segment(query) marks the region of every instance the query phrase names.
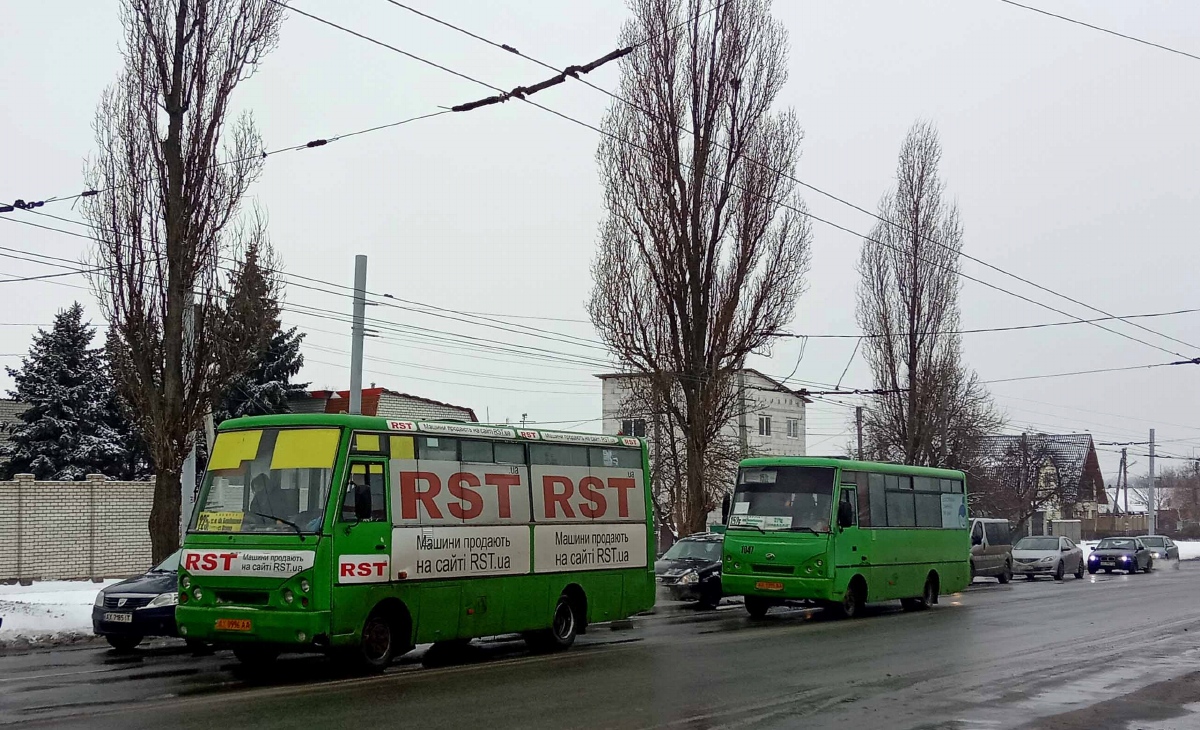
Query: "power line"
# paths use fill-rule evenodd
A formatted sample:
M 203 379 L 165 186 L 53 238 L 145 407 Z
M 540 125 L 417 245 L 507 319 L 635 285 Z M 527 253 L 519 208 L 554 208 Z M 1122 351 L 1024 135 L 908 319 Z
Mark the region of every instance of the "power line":
M 1200 56 L 1161 44 L 1140 38 L 1073 18 L 1016 2 L 1012 0 L 998 0 L 1001 2 L 1019 8 L 1064 21 L 1141 44 L 1183 56 L 1193 60 L 1200 60 Z
M 1090 374 L 1149 369 L 1179 365 L 1200 365 L 1200 358 L 1172 362 L 1122 367 L 1076 371 L 1063 373 L 1024 376 L 1000 379 L 980 381 L 985 384 L 991 384 L 1040 379 L 1065 377 Z
M 1200 347 L 1146 327 L 1135 322 L 1130 322 L 1099 308 L 1087 304 L 1053 289 L 1038 284 L 1029 279 L 1013 273 L 956 249 L 956 254 L 1035 288 L 1114 319 L 1119 319 L 1125 323 L 1195 350 L 1200 350 Z M 946 244 L 914 231 L 905 226 L 804 181 L 785 171 L 776 169 L 762 162 L 746 156 L 747 161 L 773 173 L 787 178 L 804 187 L 869 216 L 910 235 L 916 235 L 923 240 L 943 248 L 951 248 Z M 516 54 L 546 68 L 558 71 L 555 66 L 518 52 L 509 45 L 495 42 L 428 14 L 416 10 L 395 0 L 386 0 L 392 4 L 491 45 Z M 578 81 L 618 101 L 627 105 L 645 115 L 660 122 L 665 122 L 688 134 L 692 133 L 686 128 L 673 120 L 663 120 L 656 115 L 619 95 L 602 88 L 576 76 Z M 1098 324 L 1092 323 L 1095 327 L 1129 338 L 1178 357 L 1185 357 L 1183 354 L 1155 346 Z M 796 211 L 801 214 L 851 233 L 865 239 L 884 245 L 880 242 L 836 225 L 803 211 Z M 541 106 L 522 97 L 523 100 L 545 110 L 577 123 L 583 123 L 553 110 Z M 1018 295 L 956 271 L 959 276 L 982 283 L 1014 296 Z M 585 124 L 596 131 L 626 144 L 639 147 L 594 127 Z M 1067 316 L 1075 316 L 1049 306 L 1021 297 L 1026 300 Z M 658 36 L 653 36 L 637 45 L 643 45 Z M 717 140 L 716 146 L 731 151 Z M 659 35 L 674 31 L 680 24 Z M 485 82 L 478 82 L 485 86 L 491 86 Z M 1079 321 L 1086 322 L 1080 318 L 1075 317 Z M 709 12 L 718 8 L 714 7 Z M 937 263 L 926 261 L 932 264 Z

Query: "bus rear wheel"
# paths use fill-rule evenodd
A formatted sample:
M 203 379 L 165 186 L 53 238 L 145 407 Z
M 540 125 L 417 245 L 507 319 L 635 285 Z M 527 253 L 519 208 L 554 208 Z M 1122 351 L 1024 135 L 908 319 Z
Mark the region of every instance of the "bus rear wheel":
M 525 636 L 527 642 L 533 650 L 543 652 L 560 651 L 569 648 L 574 642 L 578 633 L 580 620 L 575 607 L 569 596 L 564 592 L 559 598 L 553 614 L 550 628 L 545 630 L 531 633 Z

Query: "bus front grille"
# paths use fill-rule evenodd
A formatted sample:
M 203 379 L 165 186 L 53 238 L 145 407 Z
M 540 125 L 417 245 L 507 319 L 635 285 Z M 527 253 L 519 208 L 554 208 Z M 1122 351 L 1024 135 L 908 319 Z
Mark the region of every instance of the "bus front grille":
M 794 574 L 795 570 L 794 566 L 767 564 L 753 564 L 751 567 L 754 572 L 761 573 L 784 575 L 790 575 Z

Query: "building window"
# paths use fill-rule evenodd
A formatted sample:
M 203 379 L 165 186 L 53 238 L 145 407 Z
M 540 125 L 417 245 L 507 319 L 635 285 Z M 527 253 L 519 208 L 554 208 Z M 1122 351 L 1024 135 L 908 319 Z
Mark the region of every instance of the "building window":
M 800 420 L 797 418 L 787 418 L 787 437 L 790 438 L 796 439 L 800 437 Z
M 758 422 L 759 426 L 759 435 L 767 437 L 771 436 L 771 418 L 768 414 L 764 416 L 759 416 Z
M 642 438 L 646 437 L 646 419 L 627 419 L 622 421 L 620 435 L 638 437 Z

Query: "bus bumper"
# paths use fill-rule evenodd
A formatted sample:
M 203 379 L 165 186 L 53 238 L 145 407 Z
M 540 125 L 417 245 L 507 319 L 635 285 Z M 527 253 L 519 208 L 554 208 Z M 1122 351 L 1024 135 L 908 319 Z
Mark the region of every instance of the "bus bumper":
M 833 600 L 833 581 L 827 578 L 803 578 L 768 575 L 736 575 L 725 572 L 722 577 L 722 590 L 725 595 L 755 596 L 785 600 L 794 600 L 805 599 L 826 601 Z
M 188 639 L 217 644 L 263 643 L 295 648 L 320 648 L 328 644 L 330 631 L 330 613 L 326 611 L 290 611 L 268 610 L 240 607 L 236 608 L 198 607 L 179 605 L 176 609 L 176 619 L 180 635 Z M 220 621 L 223 628 L 217 628 Z

